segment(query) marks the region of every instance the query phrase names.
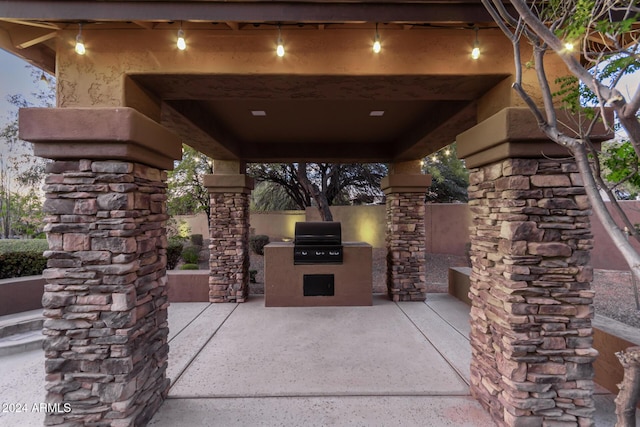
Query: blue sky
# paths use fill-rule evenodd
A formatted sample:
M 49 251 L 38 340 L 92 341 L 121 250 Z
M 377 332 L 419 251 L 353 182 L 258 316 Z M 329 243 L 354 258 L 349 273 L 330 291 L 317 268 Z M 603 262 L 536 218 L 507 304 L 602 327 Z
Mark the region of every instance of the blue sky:
M 21 59 L 0 49 L 0 123 L 4 123 L 10 109 L 13 109 L 6 99 L 8 95 L 17 94 L 24 94 L 26 97 L 37 89 L 36 84 L 32 80 L 28 67 L 28 63 Z

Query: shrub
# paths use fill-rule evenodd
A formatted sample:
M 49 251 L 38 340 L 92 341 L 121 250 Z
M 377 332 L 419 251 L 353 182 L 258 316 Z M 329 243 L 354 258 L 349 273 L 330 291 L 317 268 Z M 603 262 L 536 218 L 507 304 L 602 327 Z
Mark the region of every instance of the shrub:
M 197 264 L 199 259 L 199 255 L 200 249 L 202 247 L 196 246 L 186 246 L 188 247 L 184 248 L 181 255 L 183 260 L 188 264 Z
M 269 242 L 269 237 L 265 235 L 256 235 L 250 237 L 249 243 L 250 247 L 256 254 L 260 255 L 264 255 L 264 248 Z
M 2 239 L 0 242 L 0 253 L 13 252 L 38 252 L 42 253 L 48 249 L 48 241 L 41 239 Z
M 199 268 L 199 267 L 197 264 L 189 263 L 186 264 L 185 264 L 180 267 L 180 270 L 198 270 Z
M 257 270 L 253 269 L 251 269 L 250 271 L 249 269 L 250 283 L 257 283 L 256 277 L 257 275 Z
M 168 244 L 167 251 L 167 269 L 172 271 L 176 267 L 180 259 L 183 248 L 183 244 L 181 239 L 170 239 Z
M 203 235 L 201 234 L 192 234 L 190 237 L 191 244 L 195 246 L 199 246 L 202 247 L 203 245 Z
M 31 251 L 27 252 L 8 252 L 0 253 L 0 279 L 34 275 L 40 275 L 46 267 L 47 263 L 46 259 L 40 251 Z
M 42 274 L 42 272 L 46 267 L 47 261 L 43 254 L 44 251 L 48 250 L 48 244 L 46 240 L 5 239 L 7 240 L 0 240 L 0 279 Z

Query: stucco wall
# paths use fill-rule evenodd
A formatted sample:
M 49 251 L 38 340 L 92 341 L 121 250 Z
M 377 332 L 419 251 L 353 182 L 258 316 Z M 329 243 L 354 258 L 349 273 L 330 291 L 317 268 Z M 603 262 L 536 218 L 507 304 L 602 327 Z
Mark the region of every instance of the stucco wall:
M 385 247 L 385 227 L 386 209 L 384 205 L 375 205 L 371 206 L 332 206 L 331 211 L 335 221 L 341 222 L 342 226 L 342 237 L 343 241 L 358 241 L 365 242 L 376 248 L 380 248 Z M 307 221 L 321 221 L 318 209 L 314 207 L 310 207 L 306 209 L 306 215 Z
M 467 204 L 460 203 L 456 204 L 427 204 L 425 211 L 426 247 L 426 252 L 431 253 L 465 255 L 466 245 L 469 240 L 469 227 L 471 224 L 471 215 Z
M 277 241 L 283 238 L 294 238 L 295 223 L 299 221 L 305 221 L 305 215 L 304 211 L 298 211 L 290 210 L 288 211 L 278 211 L 266 213 L 254 212 L 250 212 L 250 226 L 256 235 L 263 234 L 269 236 L 272 241 Z
M 605 231 L 601 223 L 595 215 L 591 216 L 592 230 L 594 237 L 594 246 L 591 256 L 591 260 L 593 267 L 599 269 L 622 270 L 628 270 L 629 268 L 617 247 Z M 640 224 L 640 201 L 621 201 L 619 203 L 633 224 Z M 640 252 L 640 244 L 633 242 L 635 249 Z

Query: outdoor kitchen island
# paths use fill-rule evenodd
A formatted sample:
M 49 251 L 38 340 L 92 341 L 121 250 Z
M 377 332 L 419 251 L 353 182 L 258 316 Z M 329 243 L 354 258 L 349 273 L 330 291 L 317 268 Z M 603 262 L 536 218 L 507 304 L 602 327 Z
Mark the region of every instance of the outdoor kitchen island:
M 292 242 L 275 242 L 264 246 L 264 261 L 265 303 L 266 307 L 339 306 L 372 306 L 372 246 L 363 242 L 341 242 L 339 223 L 296 223 L 296 240 Z

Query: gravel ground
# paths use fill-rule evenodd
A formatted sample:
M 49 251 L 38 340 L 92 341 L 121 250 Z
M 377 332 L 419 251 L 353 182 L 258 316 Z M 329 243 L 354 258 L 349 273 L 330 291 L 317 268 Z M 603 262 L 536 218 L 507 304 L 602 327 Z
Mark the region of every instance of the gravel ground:
M 640 328 L 640 311 L 636 310 L 636 302 L 629 272 L 612 270 L 594 270 L 593 288 L 595 292 L 594 304 L 596 314 L 606 316 L 632 326 Z M 448 268 L 455 266 L 467 266 L 466 258 L 462 256 L 439 254 L 427 254 L 426 266 L 427 276 L 427 292 L 432 293 L 448 293 Z M 386 249 L 373 249 L 373 287 L 374 293 L 386 293 Z M 257 270 L 256 283 L 250 285 L 250 293 L 255 294 L 264 294 L 264 279 L 263 275 L 264 257 L 251 253 L 251 269 Z

